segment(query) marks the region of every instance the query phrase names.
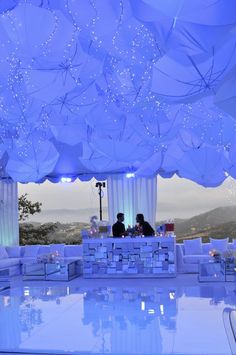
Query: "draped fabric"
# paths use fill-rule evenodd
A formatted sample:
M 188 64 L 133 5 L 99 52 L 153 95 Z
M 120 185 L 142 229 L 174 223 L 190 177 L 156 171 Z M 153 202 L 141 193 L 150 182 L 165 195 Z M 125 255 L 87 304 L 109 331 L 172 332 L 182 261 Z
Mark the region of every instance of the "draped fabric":
M 8 246 L 17 245 L 19 244 L 19 233 L 18 212 L 18 194 L 17 183 L 13 182 L 9 180 L 2 180 L 0 183 L 0 245 Z
M 128 178 L 123 174 L 116 174 L 108 177 L 107 183 L 108 197 L 108 206 L 109 220 L 112 225 L 116 220 L 116 216 L 119 211 L 125 214 L 125 223 L 126 227 L 129 225 L 133 226 L 136 223 L 135 218 L 137 213 L 143 213 L 145 218 L 154 228 L 157 204 L 157 181 L 156 177 L 148 178 L 136 177 Z

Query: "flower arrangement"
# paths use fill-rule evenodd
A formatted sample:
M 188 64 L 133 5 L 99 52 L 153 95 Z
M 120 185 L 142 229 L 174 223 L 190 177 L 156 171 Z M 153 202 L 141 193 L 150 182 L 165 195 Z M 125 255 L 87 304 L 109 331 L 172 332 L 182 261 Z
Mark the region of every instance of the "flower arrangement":
M 57 263 L 59 260 L 60 255 L 58 251 L 56 251 L 51 253 L 39 255 L 37 258 L 37 262 L 40 263 Z
M 99 232 L 98 223 L 98 217 L 94 215 L 95 216 L 91 216 L 90 221 L 90 229 L 89 233 L 91 237 L 95 237 L 98 236 L 98 230 Z
M 135 235 L 135 231 L 136 231 L 134 226 L 131 226 L 129 224 L 126 230 L 126 234 L 129 236 L 131 236 Z
M 209 255 L 214 258 L 215 261 L 220 261 L 221 259 L 221 252 L 215 249 L 211 249 L 209 252 Z
M 220 251 L 219 251 L 215 249 L 211 249 L 209 252 L 209 255 L 213 257 L 220 257 L 221 255 Z

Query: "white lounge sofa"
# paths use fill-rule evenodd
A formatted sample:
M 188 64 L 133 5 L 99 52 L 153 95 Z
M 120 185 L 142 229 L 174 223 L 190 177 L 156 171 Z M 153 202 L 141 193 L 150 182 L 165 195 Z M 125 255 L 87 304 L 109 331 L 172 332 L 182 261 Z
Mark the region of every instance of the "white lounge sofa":
M 38 245 L 20 246 L 16 246 L 8 247 L 0 246 L 0 279 L 4 279 L 4 275 L 9 276 L 17 275 L 21 273 L 21 268 L 22 264 L 36 261 L 38 257 L 47 254 L 52 253 L 57 251 L 61 259 L 67 260 L 82 259 L 82 245 L 74 245 L 54 244 L 49 245 Z
M 176 243 L 176 253 L 177 273 L 198 273 L 199 267 L 199 263 L 203 261 L 207 261 L 213 258 L 209 254 L 210 250 L 215 249 L 221 251 L 221 252 L 225 250 L 232 249 L 236 250 L 236 239 L 231 243 L 228 242 L 228 238 L 224 239 L 211 239 L 211 243 L 202 243 L 201 238 L 194 238 L 196 239 L 185 241 L 182 243 Z

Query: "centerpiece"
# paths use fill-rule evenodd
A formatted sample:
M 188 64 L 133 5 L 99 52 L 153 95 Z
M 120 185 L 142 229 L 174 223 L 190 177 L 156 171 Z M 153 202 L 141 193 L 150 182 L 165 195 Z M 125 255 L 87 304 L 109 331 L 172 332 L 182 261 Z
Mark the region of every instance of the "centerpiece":
M 45 263 L 43 264 L 50 263 L 58 263 L 59 261 L 60 255 L 58 251 L 54 251 L 56 252 L 53 252 L 45 254 L 39 255 L 37 258 L 37 262 L 40 263 Z
M 221 260 L 221 252 L 215 249 L 211 249 L 209 252 L 209 255 L 214 258 L 215 263 L 216 262 L 220 262 Z

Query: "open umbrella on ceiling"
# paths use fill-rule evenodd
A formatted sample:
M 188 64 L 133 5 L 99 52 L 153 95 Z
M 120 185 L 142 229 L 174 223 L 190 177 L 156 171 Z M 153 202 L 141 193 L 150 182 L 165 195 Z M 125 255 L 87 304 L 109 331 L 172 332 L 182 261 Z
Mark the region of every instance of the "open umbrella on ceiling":
M 58 115 L 53 115 L 53 113 L 51 114 L 52 118 L 50 121 L 50 127 L 52 132 L 57 141 L 73 146 L 74 146 L 80 142 L 84 141 L 87 139 L 88 131 L 88 127 L 84 118 L 79 117 L 81 116 L 66 115 L 68 116 Z
M 106 104 L 104 102 L 100 102 L 100 104 L 96 106 L 86 115 L 85 119 L 87 124 L 88 124 L 92 131 L 96 132 L 96 134 L 102 137 L 107 137 L 111 138 L 118 139 L 122 136 L 126 127 L 127 121 L 127 117 L 114 103 Z
M 48 109 L 53 111 L 60 115 L 67 116 L 67 115 L 84 116 L 86 115 L 98 104 L 99 100 L 98 92 L 94 81 L 83 88 L 78 88 L 71 91 L 62 96 L 55 99 L 48 105 Z
M 0 13 L 4 13 L 4 12 L 13 10 L 18 4 L 19 2 L 19 0 L 5 0 L 0 2 Z
M 195 95 L 210 93 L 216 89 L 216 88 L 225 77 L 228 72 L 232 69 L 235 64 L 236 56 L 236 41 L 234 39 L 229 41 L 223 46 L 217 49 L 213 47 L 211 56 L 205 54 L 199 57 L 193 57 L 174 51 L 170 52 L 154 64 L 152 83 L 152 90 L 156 93 L 170 100 L 181 100 L 188 99 Z
M 142 144 L 142 142 L 136 142 L 131 138 L 126 141 L 111 139 L 102 139 L 98 136 L 93 136 L 91 140 L 91 146 L 94 150 L 116 162 L 124 162 L 132 164 L 137 161 L 143 161 L 149 157 L 153 151 L 153 147 L 146 144 Z
M 102 63 L 85 53 L 83 51 L 79 43 L 77 43 L 64 51 L 56 51 L 56 48 L 50 55 L 42 56 L 34 58 L 33 62 L 29 65 L 20 69 L 20 72 L 25 81 L 26 89 L 27 93 L 32 96 L 42 100 L 45 102 L 50 102 L 54 99 L 62 96 L 71 91 L 77 87 L 81 90 L 85 90 L 102 72 Z
M 168 174 L 171 174 L 175 173 L 178 169 L 178 162 L 182 159 L 184 152 L 183 148 L 181 147 L 181 143 L 179 139 L 175 139 L 164 146 L 163 145 L 162 151 L 163 157 L 162 164 L 160 169 L 164 172 Z M 185 146 L 185 150 L 187 150 L 186 148 Z
M 235 143 L 231 145 L 229 151 L 229 169 L 228 167 L 227 171 L 230 175 L 231 176 L 235 179 L 236 179 L 236 145 Z
M 163 159 L 164 154 L 162 152 L 159 152 L 155 153 L 148 159 L 140 164 L 140 166 L 135 172 L 135 176 L 138 177 L 149 177 L 157 175 L 158 170 L 160 169 L 162 165 Z
M 227 4 L 224 0 L 197 0 L 199 1 L 191 0 L 157 0 L 145 0 L 139 1 L 135 0 L 138 6 L 138 2 L 148 5 L 152 8 L 161 12 L 165 15 L 171 17 L 176 20 L 180 19 L 181 20 L 199 24 L 210 25 L 221 25 L 236 24 L 236 4 L 234 0 L 227 0 Z
M 172 2 L 171 7 L 168 11 L 162 11 L 165 4 L 160 2 L 152 3 L 144 0 L 135 0 L 131 2 L 134 15 L 150 29 L 155 37 L 161 51 L 163 52 L 169 49 L 177 49 L 190 55 L 195 55 L 204 52 L 209 52 L 214 45 L 223 41 L 229 33 L 233 26 L 232 24 L 227 24 L 219 26 L 214 26 L 209 22 L 213 19 L 209 16 L 207 23 L 198 23 L 191 21 L 192 9 L 194 5 L 191 1 L 186 2 L 185 6 L 189 6 L 190 16 L 182 18 L 179 12 L 181 5 L 175 9 L 175 4 L 178 2 Z M 216 3 L 208 7 L 209 12 L 212 11 L 212 17 L 215 18 L 217 4 Z M 201 11 L 205 4 L 198 1 L 198 10 Z M 222 11 L 219 20 L 222 21 Z M 227 12 L 226 6 L 224 6 L 224 11 Z M 235 7 L 235 4 L 231 4 Z
M 177 114 L 177 119 L 180 129 L 178 133 L 183 146 L 190 148 L 198 148 L 204 143 L 217 146 L 225 146 L 233 142 L 236 136 L 236 124 L 234 119 L 223 111 L 218 108 L 214 103 L 214 96 L 208 96 L 193 103 L 187 104 L 171 105 L 176 108 L 169 114 L 175 115 Z
M 59 142 L 55 142 L 54 145 L 59 155 L 59 157 L 54 167 L 50 173 L 51 178 L 52 177 L 57 177 L 57 181 L 59 181 L 61 176 L 62 177 L 69 177 L 73 179 L 77 178 L 78 172 L 81 174 L 85 173 L 88 173 L 88 171 L 80 162 L 79 157 L 80 159 L 83 153 L 83 147 L 82 143 L 77 144 L 73 146 Z
M 214 148 L 205 146 L 198 149 L 186 151 L 181 158 L 178 163 L 178 176 L 189 179 L 196 182 L 201 185 L 208 187 L 215 187 L 220 185 L 224 181 L 226 177 L 225 172 L 228 167 L 228 162 L 225 157 L 224 150 L 216 151 Z
M 215 96 L 215 104 L 223 110 L 235 118 L 236 118 L 236 73 L 233 73 L 227 80 L 223 82 L 221 86 L 218 89 Z
M 10 11 L 0 17 L 0 22 L 10 39 L 15 45 L 15 51 L 21 58 L 22 63 L 31 63 L 31 59 L 41 56 L 42 57 L 55 51 L 55 49 L 64 51 L 71 42 L 72 38 L 77 35 L 77 30 L 73 24 L 65 17 L 61 11 L 47 9 L 33 5 L 29 3 L 23 2 Z
M 97 173 L 103 173 L 114 172 L 114 171 L 118 173 L 119 172 L 123 173 L 129 169 L 130 167 L 129 163 L 126 162 L 116 161 L 93 149 L 93 147 L 89 144 L 85 142 L 83 144 L 83 155 L 80 159 L 81 164 L 89 171 L 96 173 L 96 177 L 97 177 Z M 104 180 L 104 175 L 103 178 Z
M 57 151 L 52 143 L 48 141 L 39 141 L 33 140 L 24 144 L 18 144 L 16 143 L 12 150 L 8 150 L 9 158 L 6 168 L 6 171 L 14 181 L 25 183 L 30 182 L 36 182 L 52 172 L 57 162 L 59 155 Z

